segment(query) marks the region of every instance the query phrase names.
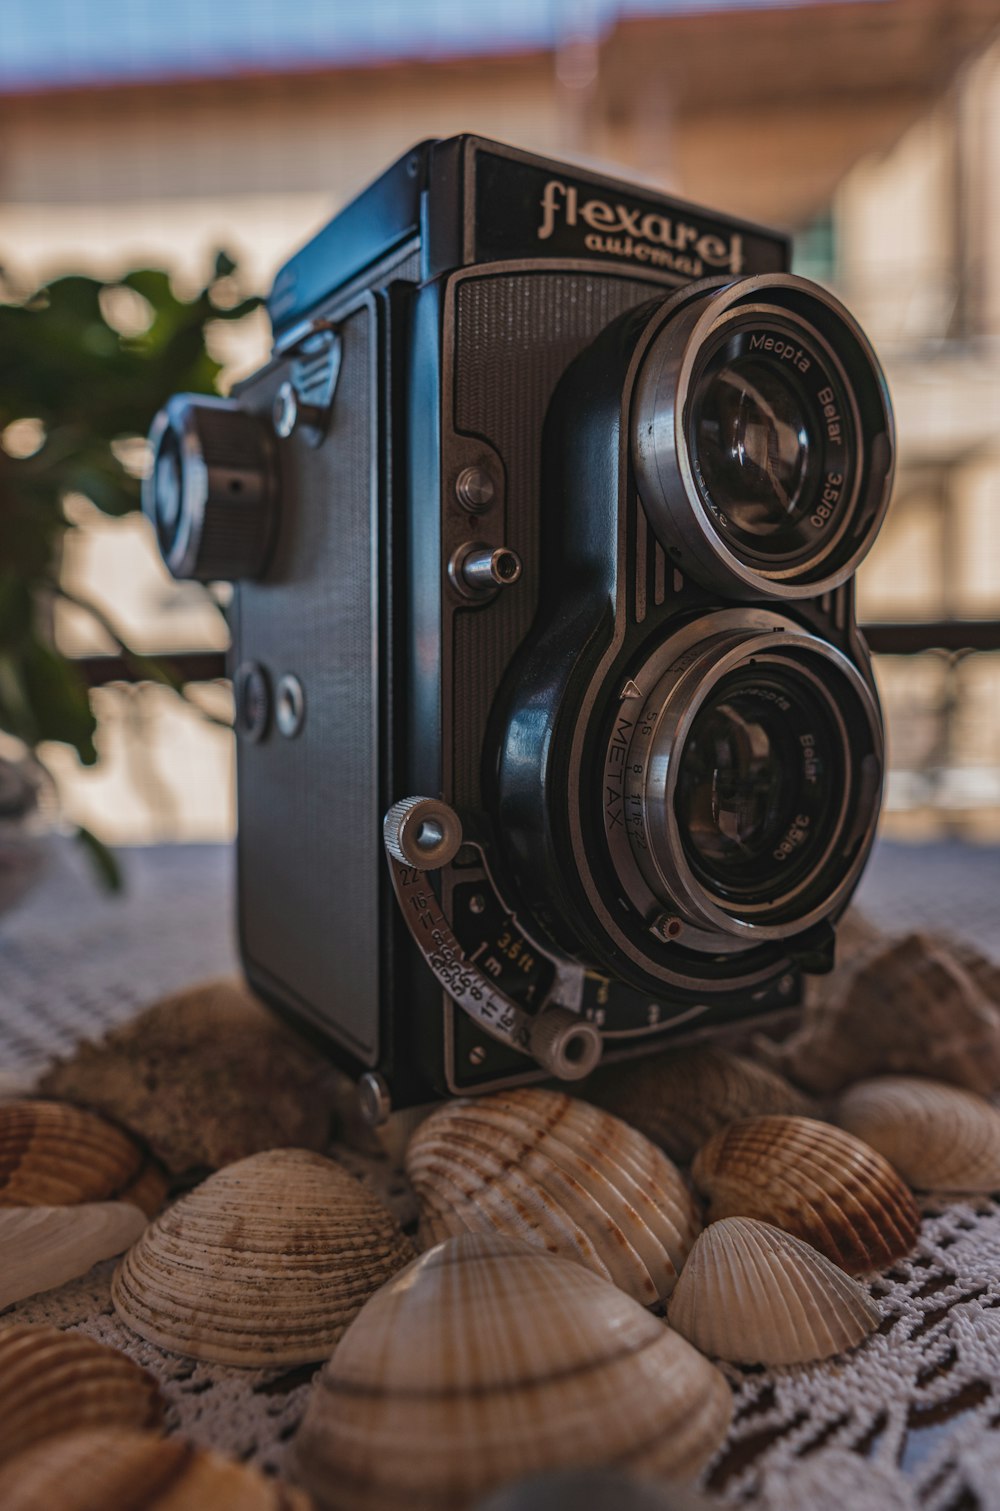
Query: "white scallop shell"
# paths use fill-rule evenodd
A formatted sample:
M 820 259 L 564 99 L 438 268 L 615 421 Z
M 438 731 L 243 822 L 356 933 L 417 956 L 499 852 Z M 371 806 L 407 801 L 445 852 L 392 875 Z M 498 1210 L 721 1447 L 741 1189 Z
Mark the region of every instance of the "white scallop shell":
M 117 1256 L 135 1242 L 147 1225 L 146 1215 L 127 1202 L 102 1202 L 60 1207 L 38 1206 L 0 1208 L 0 1308 L 60 1285 L 83 1274 L 100 1261 Z
M 407 1154 L 407 1171 L 421 1206 L 421 1238 L 428 1243 L 465 1231 L 498 1231 L 583 1263 L 646 1305 L 668 1296 L 699 1227 L 697 1210 L 678 1170 L 647 1138 L 606 1112 L 560 1093 L 531 1088 L 450 1103 L 435 1111 L 414 1133 Z
M 160 1346 L 196 1358 L 251 1367 L 323 1360 L 369 1296 L 414 1255 L 413 1245 L 377 1198 L 336 1162 L 305 1150 L 275 1149 L 228 1165 L 185 1195 L 150 1225 L 119 1265 L 112 1283 L 112 1300 L 121 1319 L 143 1337 Z
M 987 1192 L 1000 1190 L 1000 1112 L 978 1094 L 945 1083 L 917 1077 L 883 1076 L 857 1083 L 845 1092 L 837 1107 L 837 1122 L 882 1154 L 911 1186 L 924 1190 Z
M 365 1306 L 318 1377 L 292 1453 L 292 1473 L 327 1511 L 458 1511 L 503 1482 L 552 1469 L 609 1465 L 646 1475 L 689 1479 L 706 1463 L 725 1437 L 733 1408 L 726 1379 L 679 1336 L 630 1298 L 577 1263 L 554 1257 L 495 1233 L 463 1235 L 434 1247 L 382 1288 Z
M 695 1243 L 669 1304 L 669 1324 L 705 1354 L 743 1364 L 789 1364 L 821 1359 L 853 1347 L 877 1327 L 881 1313 L 866 1291 L 808 1244 L 770 1224 L 751 1218 L 731 1217 L 709 1225 Z

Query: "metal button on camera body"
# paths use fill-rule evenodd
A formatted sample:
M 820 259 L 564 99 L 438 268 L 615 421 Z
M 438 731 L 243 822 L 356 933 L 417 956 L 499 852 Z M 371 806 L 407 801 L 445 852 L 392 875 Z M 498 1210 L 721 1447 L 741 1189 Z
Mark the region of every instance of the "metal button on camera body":
M 482 598 L 495 592 L 498 588 L 512 585 L 518 581 L 522 572 L 521 558 L 508 547 L 494 547 L 482 542 L 470 542 L 460 547 L 452 555 L 448 568 L 450 579 L 457 590 L 465 597 Z
M 287 738 L 293 738 L 300 733 L 305 717 L 305 694 L 301 683 L 297 677 L 287 672 L 280 679 L 277 686 L 275 701 L 275 720 L 280 733 Z
M 259 742 L 266 733 L 270 722 L 271 710 L 270 682 L 266 672 L 258 662 L 246 661 L 239 666 L 234 677 L 235 725 L 237 732 L 253 743 Z
M 496 496 L 496 489 L 492 478 L 486 470 L 477 466 L 466 466 L 458 475 L 455 485 L 455 491 L 458 501 L 464 508 L 473 513 L 485 512 L 492 504 Z

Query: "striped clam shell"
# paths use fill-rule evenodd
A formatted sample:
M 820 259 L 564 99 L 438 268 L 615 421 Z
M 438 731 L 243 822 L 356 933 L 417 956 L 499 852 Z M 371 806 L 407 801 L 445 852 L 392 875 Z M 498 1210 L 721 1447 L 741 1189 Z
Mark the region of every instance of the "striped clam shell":
M 881 1313 L 863 1288 L 812 1247 L 780 1229 L 752 1218 L 732 1217 L 710 1224 L 697 1239 L 669 1303 L 669 1323 L 704 1354 L 743 1364 L 784 1365 L 822 1359 L 855 1346 L 877 1327 Z
M 81 1430 L 35 1445 L 0 1467 L 0 1503 L 6 1511 L 312 1511 L 308 1496 L 266 1477 L 254 1469 L 192 1446 L 179 1438 L 164 1439 L 145 1433 L 111 1429 Z
M 252 1367 L 324 1360 L 367 1298 L 413 1256 L 413 1245 L 378 1199 L 337 1163 L 309 1151 L 277 1148 L 226 1166 L 180 1199 L 149 1226 L 119 1264 L 112 1283 L 112 1299 L 120 1319 L 147 1340 L 189 1357 Z
M 915 1077 L 883 1076 L 858 1083 L 847 1090 L 838 1103 L 837 1122 L 880 1152 L 910 1186 L 923 1190 L 978 1192 L 1000 1191 L 1000 1111 L 976 1093 L 940 1082 Z
M 39 1442 L 82 1427 L 158 1428 L 163 1418 L 163 1404 L 155 1380 L 128 1357 L 82 1334 L 47 1326 L 16 1325 L 0 1330 L 0 1462 Z
M 829 1124 L 800 1117 L 764 1116 L 735 1123 L 717 1133 L 698 1153 L 692 1167 L 693 1180 L 709 1199 L 709 1221 L 736 1215 L 757 1217 L 805 1240 L 850 1274 L 883 1268 L 912 1249 L 919 1228 L 919 1215 L 911 1193 L 883 1157 L 851 1134 Z
M 427 1244 L 464 1231 L 497 1231 L 585 1264 L 647 1306 L 668 1295 L 699 1228 L 698 1216 L 690 1194 L 675 1166 L 646 1137 L 601 1109 L 559 1093 L 531 1088 L 450 1103 L 435 1111 L 415 1132 L 407 1152 L 407 1171 L 421 1207 L 421 1239 Z
M 361 1312 L 316 1381 L 292 1454 L 292 1474 L 327 1511 L 460 1511 L 510 1479 L 562 1468 L 609 1465 L 645 1476 L 691 1478 L 705 1464 L 725 1436 L 733 1409 L 729 1389 L 721 1373 L 653 1315 L 588 1269 L 496 1234 L 464 1234 L 434 1247 L 378 1292 Z
M 686 1164 L 708 1138 L 725 1125 L 748 1116 L 768 1114 L 809 1115 L 813 1104 L 776 1071 L 747 1058 L 716 1047 L 696 1046 L 686 1049 L 667 1051 L 599 1069 L 586 1084 L 583 1095 L 644 1133 L 673 1159 Z
M 0 1105 L 0 1207 L 56 1206 L 113 1200 L 127 1201 L 151 1216 L 162 1204 L 168 1186 L 160 1168 L 129 1135 L 94 1113 L 67 1103 L 29 1100 Z

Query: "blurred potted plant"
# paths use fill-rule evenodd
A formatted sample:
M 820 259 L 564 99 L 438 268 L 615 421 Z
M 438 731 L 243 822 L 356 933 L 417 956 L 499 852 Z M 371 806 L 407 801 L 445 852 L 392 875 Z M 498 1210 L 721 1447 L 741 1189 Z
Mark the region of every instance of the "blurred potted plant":
M 179 298 L 163 270 L 143 269 L 111 282 L 83 276 L 58 277 L 25 297 L 0 280 L 0 621 L 0 731 L 13 739 L 6 744 L 7 825 L 30 811 L 43 764 L 37 752 L 44 741 L 64 742 L 89 766 L 99 759 L 88 687 L 78 667 L 58 650 L 52 631 L 53 604 L 67 598 L 99 622 L 135 675 L 180 687 L 166 665 L 134 651 L 99 605 L 70 596 L 58 578 L 61 548 L 67 531 L 74 528 L 64 506 L 68 495 L 83 495 L 106 514 L 118 516 L 138 507 L 140 484 L 132 459 L 154 413 L 173 391 L 215 392 L 220 368 L 207 349 L 206 331 L 211 322 L 240 320 L 259 306 L 259 299 L 241 297 L 234 279 L 235 263 L 219 252 L 210 281 L 193 300 Z M 77 832 L 108 886 L 119 885 L 115 860 L 97 836 L 80 827 Z

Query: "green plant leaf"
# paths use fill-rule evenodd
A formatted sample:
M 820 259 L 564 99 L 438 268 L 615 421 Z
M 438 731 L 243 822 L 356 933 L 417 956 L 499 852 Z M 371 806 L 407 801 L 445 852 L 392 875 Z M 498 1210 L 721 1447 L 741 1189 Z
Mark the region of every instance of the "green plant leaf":
M 108 892 L 118 894 L 123 891 L 123 877 L 120 865 L 115 855 L 91 830 L 81 825 L 76 830 L 75 837 L 87 853 L 98 879 Z

